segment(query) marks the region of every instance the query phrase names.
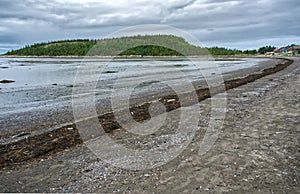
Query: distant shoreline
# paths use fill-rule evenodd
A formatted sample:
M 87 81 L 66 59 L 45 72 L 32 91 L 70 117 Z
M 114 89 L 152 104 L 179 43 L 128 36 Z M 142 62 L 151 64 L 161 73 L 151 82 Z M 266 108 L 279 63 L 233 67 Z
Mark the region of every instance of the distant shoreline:
M 137 58 L 135 59 L 152 58 L 273 58 L 273 56 L 257 55 L 220 55 L 212 56 L 214 55 L 198 56 L 141 56 L 137 55 L 125 56 L 29 56 L 9 55 L 0 55 L 0 58 L 67 58 L 74 59 L 79 58 L 77 59 L 92 58 L 102 58 L 104 59 L 119 58 L 123 59 L 121 58 L 128 59 L 126 58 L 132 59 Z

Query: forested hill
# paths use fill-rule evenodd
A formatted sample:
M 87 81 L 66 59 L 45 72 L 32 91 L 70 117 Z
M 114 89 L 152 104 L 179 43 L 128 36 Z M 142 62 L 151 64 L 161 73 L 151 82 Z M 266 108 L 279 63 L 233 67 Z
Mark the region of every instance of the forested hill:
M 203 55 L 207 55 L 208 53 L 206 49 L 190 44 L 182 38 L 171 35 L 148 35 L 146 36 L 136 36 L 115 38 L 98 40 L 81 39 L 57 41 L 45 43 L 40 43 L 24 47 L 20 49 L 8 52 L 4 55 L 31 56 L 83 56 L 87 55 L 96 56 L 128 56 L 132 55 L 139 56 L 179 56 L 183 54 L 191 56 Z M 207 48 L 212 55 L 232 55 L 241 54 L 244 52 L 237 50 L 233 50 L 222 48 L 215 47 L 211 48 Z M 170 45 L 168 48 L 156 45 Z

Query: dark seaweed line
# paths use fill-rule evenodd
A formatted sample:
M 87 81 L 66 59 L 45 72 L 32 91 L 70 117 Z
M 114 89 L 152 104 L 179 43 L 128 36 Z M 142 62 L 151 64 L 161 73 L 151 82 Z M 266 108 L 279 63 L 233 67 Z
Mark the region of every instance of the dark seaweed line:
M 50 130 L 45 130 L 46 132 L 39 134 L 31 135 L 25 134 L 24 136 L 20 136 L 18 140 L 0 144 L 0 169 L 7 166 L 18 165 L 37 158 L 46 157 L 50 155 L 78 145 L 81 145 L 83 142 L 76 128 L 76 123 L 70 124 L 62 125 L 57 128 L 53 128 Z M 265 76 L 281 71 L 293 63 L 293 60 L 287 59 L 283 59 L 287 61 L 283 64 L 278 64 L 274 67 L 265 69 L 260 73 L 254 73 L 242 78 L 225 81 L 225 88 L 227 90 L 252 82 Z M 114 114 L 111 112 L 99 116 L 98 119 L 107 134 L 110 132 L 121 127 L 115 119 Z M 130 109 L 134 116 L 132 117 L 137 121 L 142 121 L 150 118 L 148 108 L 151 102 L 148 102 L 141 105 L 132 107 Z M 163 97 L 159 99 L 157 99 L 165 105 L 167 111 L 171 111 L 180 107 L 181 107 L 177 94 L 171 94 Z M 199 102 L 203 100 L 211 97 L 210 93 L 208 88 L 196 90 Z M 190 93 L 187 93 L 182 96 L 188 100 Z M 217 92 L 223 92 L 221 89 Z

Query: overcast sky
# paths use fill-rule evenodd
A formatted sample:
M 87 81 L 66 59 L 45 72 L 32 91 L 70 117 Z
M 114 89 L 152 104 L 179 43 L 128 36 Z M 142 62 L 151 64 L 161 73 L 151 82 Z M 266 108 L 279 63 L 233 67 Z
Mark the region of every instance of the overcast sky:
M 219 46 L 242 49 L 252 49 L 269 44 L 277 46 L 285 45 L 293 43 L 300 44 L 300 0 L 163 0 L 142 0 L 138 1 L 128 0 L 114 0 L 112 1 L 92 0 L 0 0 L 0 54 L 9 50 L 22 47 L 27 44 L 43 41 L 80 38 L 102 38 L 116 31 L 129 26 L 145 24 L 159 24 L 170 25 L 185 31 L 193 35 L 207 46 Z

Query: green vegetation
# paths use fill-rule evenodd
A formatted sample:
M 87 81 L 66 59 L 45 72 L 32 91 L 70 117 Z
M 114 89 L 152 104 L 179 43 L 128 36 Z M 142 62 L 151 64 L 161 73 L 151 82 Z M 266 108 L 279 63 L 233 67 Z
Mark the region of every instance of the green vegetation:
M 243 51 L 244 54 L 249 55 L 254 55 L 258 54 L 257 50 L 253 49 L 255 50 L 247 50 Z
M 184 55 L 195 56 L 211 54 L 215 56 L 222 55 L 244 55 L 242 54 L 250 55 L 257 54 L 257 50 L 247 51 L 235 50 L 216 47 L 208 48 L 204 48 L 193 45 L 185 41 L 183 38 L 171 35 L 149 35 L 143 36 L 137 35 L 139 36 L 124 37 L 107 39 L 97 40 L 82 39 L 72 40 L 56 41 L 52 42 L 35 44 L 30 46 L 28 45 L 21 49 L 11 51 L 5 54 L 7 55 L 28 56 L 83 56 L 87 55 L 92 56 L 131 56 L 129 55 L 138 56 L 180 56 Z M 168 48 L 161 46 L 163 45 L 168 45 Z
M 30 56 L 79 56 L 83 56 L 96 44 L 96 40 L 79 39 L 77 40 L 72 40 L 58 41 L 46 43 L 41 43 L 35 44 L 30 46 L 28 45 L 21 49 L 8 52 L 6 55 Z
M 211 48 L 207 48 L 211 54 L 211 55 L 215 56 L 220 55 L 237 55 L 246 54 L 243 51 L 234 49 L 235 50 L 223 48 L 217 47 L 213 47 Z
M 121 56 L 128 56 L 132 55 L 147 56 L 182 56 L 183 54 L 174 50 L 160 46 L 154 45 L 147 45 L 143 46 L 139 46 L 128 49 L 124 51 L 119 54 Z
M 259 53 L 264 54 L 268 52 L 270 52 L 275 51 L 273 50 L 277 47 L 271 46 L 265 46 L 258 49 L 258 51 Z

